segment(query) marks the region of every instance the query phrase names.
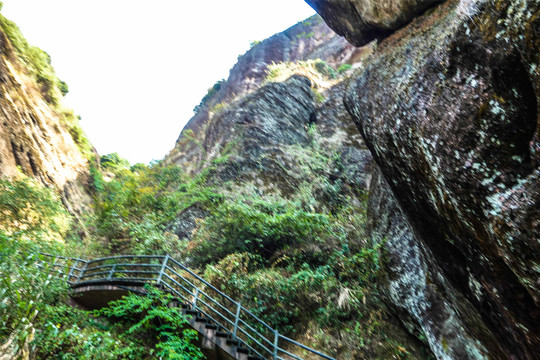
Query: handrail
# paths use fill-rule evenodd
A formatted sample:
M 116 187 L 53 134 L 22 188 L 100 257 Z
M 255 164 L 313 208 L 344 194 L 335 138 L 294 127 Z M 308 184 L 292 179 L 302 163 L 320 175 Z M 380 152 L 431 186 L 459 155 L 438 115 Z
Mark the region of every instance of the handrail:
M 199 276 L 188 268 L 168 255 L 120 255 L 88 260 L 45 254 L 41 254 L 54 259 L 51 264 L 51 268 L 57 270 L 71 287 L 99 283 L 124 281 L 134 283 L 152 284 L 158 286 L 162 286 L 179 298 L 193 309 L 212 321 L 222 330 L 227 332 L 236 340 L 256 354 L 263 358 L 275 360 L 286 360 L 282 356 L 290 357 L 298 360 L 303 360 L 300 356 L 292 353 L 292 348 L 299 348 L 323 359 L 331 360 L 335 359 L 302 344 L 281 334 L 250 311 Z M 280 347 L 280 341 L 287 344 L 288 351 Z M 156 260 L 160 262 L 149 263 Z

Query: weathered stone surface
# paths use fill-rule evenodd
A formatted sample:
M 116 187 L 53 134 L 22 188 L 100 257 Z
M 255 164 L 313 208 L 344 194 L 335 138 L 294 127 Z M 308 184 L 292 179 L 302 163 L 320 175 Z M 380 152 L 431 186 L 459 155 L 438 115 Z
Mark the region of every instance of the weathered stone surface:
M 213 114 L 212 108 L 219 104 L 229 104 L 235 97 L 240 97 L 257 89 L 265 78 L 268 65 L 281 62 L 314 59 L 319 58 L 333 65 L 356 62 L 366 51 L 362 49 L 357 49 L 330 29 L 319 16 L 314 16 L 302 22 L 257 44 L 245 54 L 239 57 L 238 61 L 231 70 L 227 80 L 202 109 L 197 112 L 189 121 L 178 138 L 176 146 L 165 158 L 165 162 L 178 163 L 190 162 L 200 156 L 200 148 L 193 144 L 186 144 L 185 137 L 189 134 L 200 141 L 204 138 L 204 127 L 208 124 Z
M 238 177 L 240 172 L 247 173 L 249 169 L 256 170 L 259 166 L 260 157 L 264 153 L 271 153 L 275 156 L 267 156 L 268 167 L 282 153 L 280 146 L 306 143 L 308 139 L 306 127 L 314 110 L 313 97 L 309 80 L 303 77 L 295 76 L 285 83 L 272 83 L 248 95 L 244 98 L 225 109 L 208 120 L 199 136 L 200 140 L 190 140 L 197 143 L 197 152 L 190 158 L 176 163 L 189 172 L 198 173 L 211 164 L 213 160 L 228 153 L 236 159 L 226 166 L 220 168 L 220 178 L 225 181 Z M 185 141 L 179 145 L 192 145 Z
M 388 281 L 385 297 L 407 329 L 427 343 L 438 359 L 488 359 L 488 348 L 491 357 L 504 358 L 504 355 L 491 331 L 485 326 L 474 308 L 446 278 L 430 250 L 416 233 L 398 204 L 389 186 L 379 170 L 375 167 L 370 188 L 368 215 L 370 225 L 369 233 L 374 241 L 383 242 L 388 256 Z
M 374 39 L 384 37 L 411 21 L 414 17 L 431 7 L 443 1 L 441 0 L 304 0 L 321 15 L 328 25 L 331 28 L 338 34 L 343 36 L 352 44 L 356 46 L 362 46 Z
M 473 311 L 456 310 L 455 324 L 461 323 L 469 344 L 473 344 L 467 358 L 536 359 L 540 345 L 540 215 L 539 120 L 540 78 L 538 66 L 540 22 L 538 1 L 493 1 L 449 2 L 385 40 L 352 82 L 346 98 L 346 103 L 418 239 L 410 248 L 419 245 L 429 268 L 430 280 L 440 293 L 448 292 L 445 316 L 449 317 L 459 304 Z M 430 330 L 437 343 L 430 343 L 433 351 L 441 358 L 464 358 L 453 341 L 441 337 L 441 329 L 449 325 L 434 313 L 424 313 L 414 321 L 438 323 Z M 401 267 L 414 266 L 416 255 L 411 254 L 409 261 Z M 412 303 L 407 305 L 409 314 L 417 313 Z M 434 303 L 426 299 L 424 306 Z
M 17 57 L 6 35 L 0 30 L 0 176 L 13 177 L 18 175 L 20 171 L 26 175 L 34 178 L 47 186 L 56 188 L 63 196 L 64 203 L 70 211 L 74 213 L 79 212 L 90 199 L 83 188 L 88 176 L 88 163 L 77 146 L 65 123 L 61 120 L 61 116 L 47 103 L 35 83 Z

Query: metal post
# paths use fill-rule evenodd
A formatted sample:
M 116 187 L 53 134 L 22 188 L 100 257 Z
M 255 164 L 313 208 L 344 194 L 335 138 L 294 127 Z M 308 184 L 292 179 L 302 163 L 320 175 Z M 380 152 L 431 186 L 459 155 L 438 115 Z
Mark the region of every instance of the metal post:
M 157 285 L 159 285 L 161 283 L 162 277 L 166 269 L 167 263 L 169 259 L 169 255 L 167 253 L 166 256 L 164 258 L 160 272 L 157 279 Z
M 70 280 L 73 275 L 74 268 L 75 268 L 79 261 L 79 259 L 76 259 L 74 264 L 70 267 L 70 270 L 68 274 L 67 279 L 68 283 L 72 283 L 71 282 Z
M 275 329 L 274 328 L 274 333 L 275 337 L 274 342 L 274 347 L 273 360 L 277 360 L 278 354 L 278 350 L 279 334 L 277 330 Z
M 113 264 L 110 272 L 108 276 L 108 279 L 111 279 L 116 269 L 116 264 Z
M 56 256 L 55 257 L 50 269 L 49 270 L 49 274 L 54 273 L 54 272 L 56 269 L 56 264 L 59 258 L 60 257 Z M 59 270 L 58 273 L 61 273 Z
M 83 268 L 82 269 L 79 274 L 77 278 L 77 282 L 81 281 L 81 280 L 84 275 L 84 273 L 88 265 L 89 261 L 86 261 Z
M 193 310 L 196 310 L 197 306 L 197 302 L 199 294 L 199 291 L 201 291 L 197 288 L 196 287 L 195 292 L 193 304 Z
M 238 327 L 240 314 L 241 310 L 241 302 L 238 302 L 237 310 L 236 312 L 234 325 L 233 334 L 233 339 L 236 339 L 237 335 L 237 331 Z

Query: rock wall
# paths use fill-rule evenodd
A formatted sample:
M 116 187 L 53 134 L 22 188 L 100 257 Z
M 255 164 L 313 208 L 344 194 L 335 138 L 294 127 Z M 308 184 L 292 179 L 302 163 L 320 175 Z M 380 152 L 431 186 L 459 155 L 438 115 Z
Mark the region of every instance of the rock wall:
M 233 100 L 257 89 L 265 78 L 268 65 L 281 62 L 315 59 L 319 58 L 333 65 L 348 63 L 354 63 L 366 53 L 366 49 L 358 49 L 351 45 L 344 39 L 336 35 L 322 20 L 319 16 L 314 16 L 302 22 L 257 44 L 245 54 L 241 56 L 230 72 L 229 78 L 207 102 L 189 121 L 178 138 L 175 148 L 166 157 L 164 161 L 179 164 L 199 164 L 203 157 L 199 147 L 187 140 L 193 138 L 200 142 L 204 140 L 204 127 L 208 125 L 214 113 L 214 107 L 219 104 L 228 104 Z M 190 171 L 196 171 L 197 166 L 193 166 Z
M 71 212 L 79 212 L 90 199 L 83 188 L 88 176 L 88 163 L 74 140 L 73 130 L 64 121 L 65 116 L 47 102 L 33 79 L 19 59 L 5 33 L 0 31 L 0 176 L 13 177 L 22 173 L 37 180 L 47 186 L 55 188 L 61 193 L 65 204 Z
M 321 174 L 343 182 L 345 187 L 361 198 L 369 186 L 372 163 L 371 156 L 346 110 L 342 101 L 345 86 L 343 82 L 326 90 L 324 103 L 316 104 L 310 80 L 303 76 L 295 75 L 284 82 L 270 83 L 247 95 L 241 100 L 232 104 L 224 110 L 214 115 L 203 128 L 200 141 L 193 139 L 182 142 L 179 146 L 184 147 L 194 146 L 186 141 L 195 142 L 204 160 L 195 164 L 178 163 L 180 167 L 186 171 L 194 169 L 197 174 L 210 167 L 214 168 L 207 178 L 208 183 L 229 191 L 231 187 L 252 190 L 254 186 L 259 194 L 277 194 L 289 199 L 307 179 L 300 176 L 297 169 L 302 166 L 300 157 L 295 152 L 297 147 L 309 148 L 316 141 L 322 153 L 330 154 L 335 152 L 341 155 L 338 160 L 343 172 L 339 174 L 331 174 L 332 169 L 321 169 Z M 194 218 L 205 218 L 205 211 L 196 208 L 190 208 L 179 216 L 172 230 L 181 238 L 189 238 L 191 230 L 195 227 Z M 320 138 L 314 140 L 309 131 L 309 126 L 316 124 Z M 321 198 L 316 199 L 320 206 L 329 206 L 321 190 Z
M 540 81 L 538 66 L 540 21 L 538 1 L 481 1 L 463 0 L 447 2 L 428 12 L 380 43 L 377 50 L 354 76 L 346 96 L 346 104 L 400 206 L 390 210 L 374 200 L 372 206 L 374 218 L 399 210 L 404 214 L 397 219 L 401 224 L 385 229 L 395 270 L 395 286 L 391 285 L 390 296 L 395 305 L 413 319 L 413 327 L 420 327 L 438 358 L 537 359 L 540 342 L 539 275 L 540 225 L 539 113 Z M 355 6 L 355 1 L 343 1 L 339 9 L 323 3 L 318 10 L 331 26 L 337 20 L 349 27 L 344 9 Z M 347 36 L 355 44 L 363 37 L 349 32 Z M 391 5 L 393 1 L 382 1 L 380 5 Z
M 343 36 L 352 44 L 356 46 L 362 46 L 374 39 L 384 38 L 391 33 L 409 22 L 415 17 L 427 9 L 443 1 L 441 0 L 351 0 L 347 1 L 339 0 L 306 0 L 306 2 L 316 10 L 325 20 L 329 26 L 338 34 Z

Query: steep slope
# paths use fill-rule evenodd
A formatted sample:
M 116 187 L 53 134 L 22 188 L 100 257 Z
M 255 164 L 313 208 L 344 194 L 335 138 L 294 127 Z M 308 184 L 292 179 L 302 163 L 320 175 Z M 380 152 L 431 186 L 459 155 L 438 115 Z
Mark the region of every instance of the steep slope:
M 259 81 L 260 87 L 216 108 L 196 127 L 191 121 L 183 131 L 176 148 L 167 159 L 195 178 L 197 200 L 180 212 L 169 230 L 186 242 L 186 250 L 177 254 L 205 274 L 208 280 L 242 300 L 244 305 L 282 331 L 340 359 L 405 358 L 429 358 L 429 350 L 400 324 L 386 304 L 393 304 L 381 293 L 387 281 L 387 271 L 380 245 L 366 236 L 366 199 L 374 170 L 372 158 L 342 101 L 346 87 L 346 74 L 339 75 L 321 60 L 278 65 L 279 71 L 271 65 L 268 73 L 284 73 L 272 82 Z M 268 46 L 264 41 L 238 60 L 246 68 L 258 65 L 249 62 L 258 46 L 264 49 Z M 236 73 L 237 64 L 220 90 L 228 88 L 231 79 L 248 78 L 244 73 Z M 337 69 L 342 64 L 333 60 L 343 52 L 339 47 L 326 55 Z M 355 50 L 361 60 L 373 50 L 369 48 Z M 307 76 L 294 75 L 286 80 L 290 70 Z M 353 58 L 344 59 L 358 67 Z M 209 188 L 215 195 L 205 196 Z M 279 34 L 266 41 L 273 42 Z
M 434 353 L 441 359 L 493 358 L 498 359 L 536 359 L 540 338 L 538 270 L 540 229 L 538 220 L 540 214 L 538 153 L 539 125 L 538 109 L 539 89 L 538 57 L 539 1 L 448 1 L 380 43 L 377 50 L 354 76 L 346 96 L 346 104 L 384 176 L 392 190 L 371 200 L 374 235 L 387 238 L 395 269 L 391 285 L 392 301 L 412 319 L 411 324 L 426 336 Z M 404 215 L 389 217 L 388 201 L 394 195 L 396 199 L 393 212 L 401 211 Z M 349 14 L 327 16 L 330 23 Z M 320 12 L 322 16 L 335 10 L 328 6 Z M 362 36 L 349 33 L 358 42 Z
M 539 344 L 538 269 L 539 252 L 538 145 L 538 2 L 480 1 L 417 2 L 401 1 L 372 2 L 367 0 L 343 2 L 311 1 L 324 19 L 356 45 L 374 38 L 384 39 L 370 51 L 358 50 L 349 63 L 366 56 L 348 83 L 322 86 L 312 80 L 312 99 L 300 76 L 291 78 L 288 82 L 268 85 L 232 102 L 230 87 L 238 86 L 241 93 L 252 90 L 259 77 L 234 74 L 211 96 L 207 112 L 200 112 L 188 125 L 167 160 L 182 167 L 187 173 L 201 175 L 206 184 L 225 191 L 225 199 L 272 195 L 320 213 L 335 215 L 343 205 L 353 213 L 363 213 L 362 192 L 369 192 L 367 238 L 363 230 L 345 235 L 349 242 L 357 245 L 350 256 L 379 243 L 388 258 L 376 280 L 379 304 L 389 308 L 382 313 L 395 315 L 408 331 L 426 344 L 438 359 L 534 359 Z M 180 214 L 171 230 L 187 240 L 195 265 L 205 264 L 215 280 L 231 287 L 231 278 L 225 274 L 233 264 L 232 253 L 256 252 L 251 246 L 236 248 L 234 244 L 216 257 L 200 257 L 203 252 L 211 253 L 225 244 L 208 233 L 233 224 L 216 221 L 216 211 L 203 204 L 195 204 Z M 376 348 L 353 342 L 340 349 L 326 345 L 344 359 L 381 356 Z M 290 251 L 267 239 L 262 239 L 263 255 L 273 267 Z M 222 216 L 244 216 L 231 206 L 218 213 Z M 407 350 L 419 357 L 423 347 L 408 342 Z M 341 103 L 342 97 L 363 139 L 359 137 Z M 318 264 L 319 258 L 312 253 L 304 258 L 307 264 Z M 334 160 L 314 165 L 320 155 Z M 327 237 L 324 252 L 336 245 Z M 338 67 L 335 54 L 325 58 Z M 311 252 L 303 245 L 298 247 L 305 256 Z M 360 223 L 351 221 L 351 228 L 361 229 Z M 341 54 L 346 46 L 333 48 Z M 323 93 L 322 103 L 313 100 Z
M 274 63 L 321 59 L 330 65 L 336 67 L 342 64 L 358 62 L 368 50 L 355 48 L 334 33 L 322 20 L 319 16 L 314 16 L 253 46 L 247 53 L 241 56 L 230 72 L 229 78 L 224 82 L 219 82 L 210 89 L 208 95 L 201 103 L 196 113 L 183 129 L 177 141 L 177 146 L 165 157 L 165 162 L 178 164 L 190 163 L 195 166 L 190 170 L 195 171 L 202 158 L 198 147 L 186 145 L 187 139 L 193 138 L 202 141 L 204 132 L 203 128 L 216 111 L 224 104 L 228 104 L 237 98 L 257 89 L 265 79 L 268 66 Z
M 93 151 L 77 123 L 77 119 L 70 110 L 64 109 L 60 106 L 61 90 L 67 91 L 64 84 L 57 79 L 51 66 L 47 54 L 40 50 L 27 44 L 15 24 L 0 16 L 0 122 L 0 176 L 15 177 L 22 173 L 39 181 L 44 185 L 54 188 L 63 195 L 65 205 L 74 211 L 79 211 L 83 203 L 87 201 L 82 184 L 86 183 L 88 175 L 88 157 Z

